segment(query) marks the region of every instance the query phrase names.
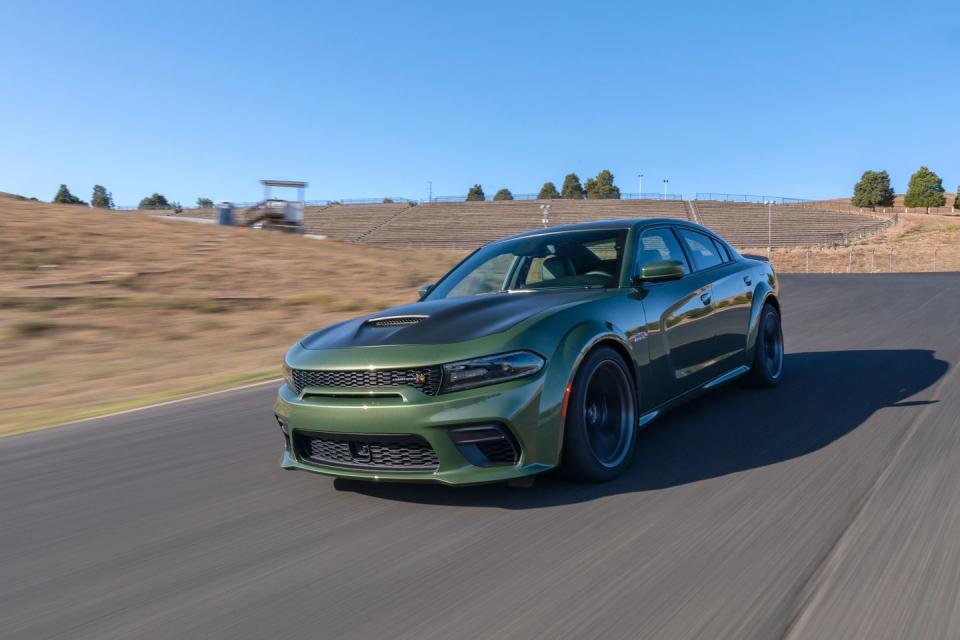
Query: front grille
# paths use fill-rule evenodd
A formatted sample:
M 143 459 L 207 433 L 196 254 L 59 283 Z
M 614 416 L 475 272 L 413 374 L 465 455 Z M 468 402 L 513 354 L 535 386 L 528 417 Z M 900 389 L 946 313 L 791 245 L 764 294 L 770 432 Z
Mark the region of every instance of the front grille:
M 301 393 L 306 387 L 334 387 L 360 389 L 383 387 L 412 387 L 428 395 L 436 395 L 439 389 L 441 380 L 441 367 L 425 367 L 412 369 L 353 370 L 349 371 L 320 371 L 293 369 L 292 374 L 297 393 Z
M 305 460 L 326 466 L 377 471 L 432 471 L 438 467 L 437 454 L 425 440 L 417 436 L 407 435 L 330 434 L 326 433 L 295 431 L 295 441 L 298 455 Z

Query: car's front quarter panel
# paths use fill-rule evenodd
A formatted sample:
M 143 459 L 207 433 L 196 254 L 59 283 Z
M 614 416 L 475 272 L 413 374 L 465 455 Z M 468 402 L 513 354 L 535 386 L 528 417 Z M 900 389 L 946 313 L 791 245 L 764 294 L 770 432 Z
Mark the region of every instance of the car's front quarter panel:
M 503 332 L 473 340 L 439 345 L 392 345 L 316 350 L 294 345 L 284 359 L 291 368 L 323 370 L 349 370 L 423 367 L 519 350 L 533 351 L 545 359 L 545 366 L 534 376 L 472 389 L 430 396 L 414 388 L 393 387 L 352 393 L 334 389 L 308 389 L 301 395 L 285 384 L 280 390 L 274 412 L 292 430 L 371 434 L 418 434 L 427 440 L 437 453 L 441 465 L 435 472 L 382 472 L 375 474 L 379 479 L 415 481 L 430 480 L 454 484 L 489 482 L 540 472 L 559 463 L 563 426 L 562 403 L 572 372 L 590 346 L 603 338 L 628 345 L 626 332 L 631 324 L 643 325 L 642 306 L 620 289 L 588 294 L 583 302 L 545 311 Z M 522 454 L 517 466 L 473 467 L 460 453 L 447 435 L 449 427 L 492 422 L 507 426 L 518 441 Z M 374 473 L 325 468 L 296 457 L 287 438 L 284 466 L 335 475 L 370 479 Z M 635 366 L 643 364 L 632 357 Z M 645 359 L 645 344 L 641 353 Z

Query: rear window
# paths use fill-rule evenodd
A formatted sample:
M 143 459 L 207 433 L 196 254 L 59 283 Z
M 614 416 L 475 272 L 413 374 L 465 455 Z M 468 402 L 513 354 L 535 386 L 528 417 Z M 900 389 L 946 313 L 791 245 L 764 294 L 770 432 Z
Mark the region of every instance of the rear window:
M 704 270 L 723 263 L 724 261 L 712 239 L 708 236 L 698 232 L 683 228 L 679 228 L 678 232 L 685 246 L 693 261 L 696 270 Z

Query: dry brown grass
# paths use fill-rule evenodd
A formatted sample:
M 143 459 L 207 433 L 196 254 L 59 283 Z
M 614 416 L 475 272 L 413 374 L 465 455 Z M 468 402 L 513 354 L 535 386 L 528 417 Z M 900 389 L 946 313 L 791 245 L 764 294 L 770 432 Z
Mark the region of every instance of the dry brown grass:
M 461 256 L 457 253 L 387 250 L 330 241 L 153 218 L 137 213 L 104 213 L 82 207 L 58 206 L 0 197 L 0 435 L 240 382 L 276 376 L 283 353 L 295 339 L 322 325 L 354 315 L 414 300 L 416 286 L 436 278 Z
M 960 271 L 960 217 L 919 214 L 900 214 L 900 224 L 880 236 L 857 242 L 847 247 L 812 249 L 775 249 L 772 258 L 774 266 L 781 272 L 843 273 Z M 742 251 L 746 253 L 765 254 L 766 248 Z
M 850 198 L 834 198 L 831 199 L 820 201 L 829 205 L 851 206 Z M 942 209 L 952 210 L 957 195 L 950 193 L 945 193 L 945 205 Z M 895 197 L 893 208 L 898 210 L 903 208 L 905 205 L 904 200 L 905 196 L 904 194 L 895 195 Z

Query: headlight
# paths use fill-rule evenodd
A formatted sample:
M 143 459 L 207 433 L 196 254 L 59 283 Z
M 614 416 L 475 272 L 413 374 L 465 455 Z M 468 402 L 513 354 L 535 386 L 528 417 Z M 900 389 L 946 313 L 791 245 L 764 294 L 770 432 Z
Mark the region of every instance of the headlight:
M 543 358 L 533 353 L 525 351 L 518 351 L 450 363 L 443 365 L 443 378 L 440 393 L 458 391 L 507 381 L 532 375 L 540 371 L 545 363 Z
M 297 389 L 293 377 L 293 370 L 284 361 L 282 365 L 282 373 L 284 380 L 286 384 L 291 390 L 296 391 Z

